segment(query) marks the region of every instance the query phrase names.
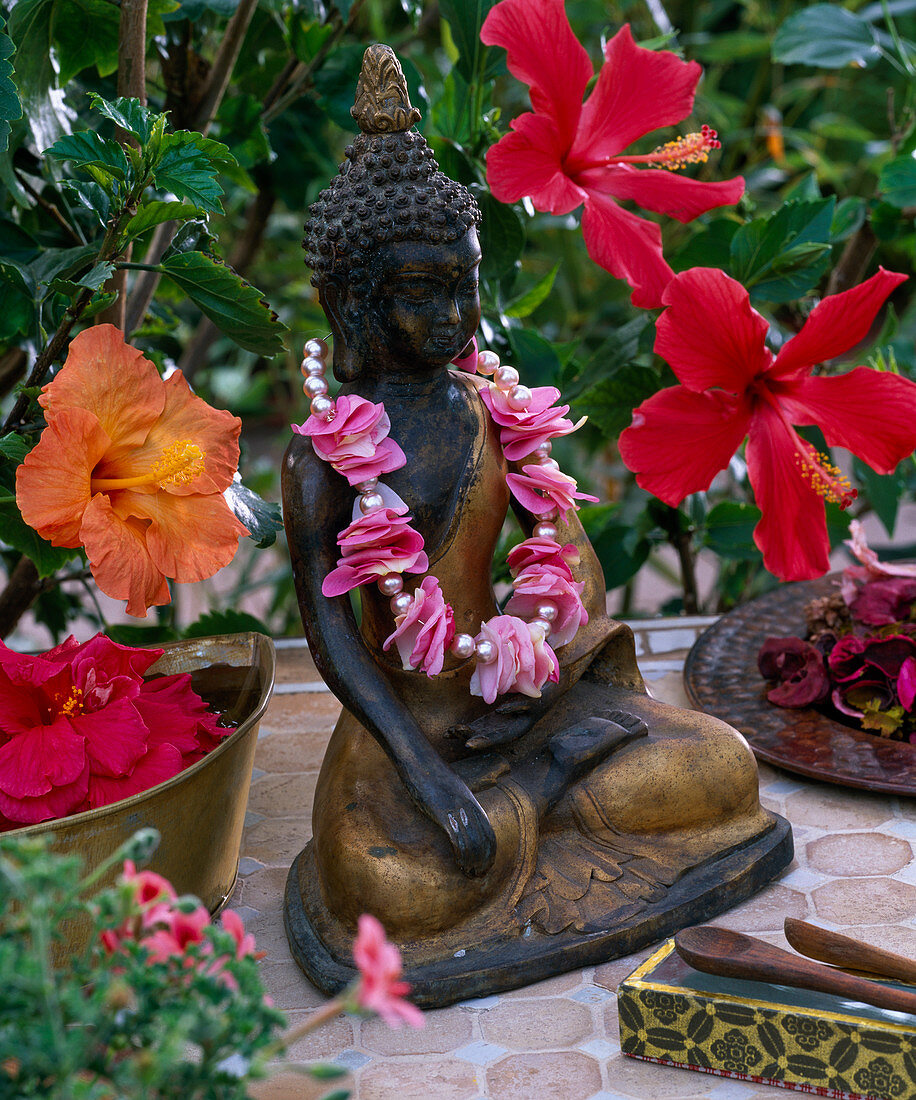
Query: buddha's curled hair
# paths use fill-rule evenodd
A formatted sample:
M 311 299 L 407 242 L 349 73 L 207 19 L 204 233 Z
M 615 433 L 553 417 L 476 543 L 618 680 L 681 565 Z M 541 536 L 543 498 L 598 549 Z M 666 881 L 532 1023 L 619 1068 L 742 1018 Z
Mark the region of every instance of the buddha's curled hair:
M 405 80 L 391 48 L 375 44 L 366 51 L 353 113 L 362 131 L 347 148 L 338 174 L 310 208 L 303 244 L 314 285 L 319 286 L 332 273 L 345 279 L 352 286 L 364 281 L 369 258 L 374 249 L 387 241 L 418 240 L 441 243 L 459 240 L 473 226 L 480 224 L 480 211 L 469 191 L 443 174 L 423 136 L 409 128 L 419 119 L 419 112 L 409 104 Z

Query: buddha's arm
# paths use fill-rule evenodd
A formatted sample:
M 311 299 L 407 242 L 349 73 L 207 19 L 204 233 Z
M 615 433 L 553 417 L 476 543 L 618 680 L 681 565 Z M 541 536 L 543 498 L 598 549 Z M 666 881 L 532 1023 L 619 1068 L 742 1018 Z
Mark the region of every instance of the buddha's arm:
M 347 595 L 327 599 L 321 592 L 322 579 L 337 565 L 338 551 L 336 535 L 350 523 L 353 496 L 343 479 L 315 456 L 309 440 L 296 436 L 288 449 L 283 463 L 282 486 L 286 527 L 298 598 L 305 632 L 317 670 L 344 706 L 372 733 L 391 760 L 417 807 L 445 830 L 459 865 L 466 874 L 483 874 L 495 857 L 495 837 L 486 814 L 469 789 L 432 747 L 408 708 L 400 701 L 361 636 Z

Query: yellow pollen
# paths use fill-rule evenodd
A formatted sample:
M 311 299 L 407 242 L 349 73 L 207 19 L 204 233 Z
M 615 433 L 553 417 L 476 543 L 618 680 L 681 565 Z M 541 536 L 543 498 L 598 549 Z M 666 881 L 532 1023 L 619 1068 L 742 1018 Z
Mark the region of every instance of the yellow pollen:
M 857 498 L 857 490 L 853 488 L 848 480 L 837 466 L 832 463 L 830 456 L 816 451 L 812 446 L 804 452 L 796 453 L 795 460 L 802 478 L 810 488 L 827 502 L 838 504 L 842 510 L 846 508 Z
M 68 718 L 83 712 L 83 693 L 81 689 L 76 686 L 72 687 L 68 696 L 64 700 L 62 696 L 57 700 L 60 705 L 60 714 Z
M 204 472 L 204 453 L 198 445 L 189 440 L 181 440 L 172 444 L 164 450 L 162 456 L 152 469 L 152 478 L 160 484 L 185 485 Z
M 691 164 L 706 163 L 709 151 L 720 147 L 722 143 L 717 140 L 717 133 L 705 124 L 699 132 L 694 132 L 658 147 L 650 156 L 653 161 L 670 170 L 676 170 Z

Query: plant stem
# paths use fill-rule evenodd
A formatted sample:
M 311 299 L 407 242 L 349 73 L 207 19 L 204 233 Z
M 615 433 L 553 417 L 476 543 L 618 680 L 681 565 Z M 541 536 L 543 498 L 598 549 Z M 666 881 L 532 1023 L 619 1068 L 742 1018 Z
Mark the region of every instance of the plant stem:
M 42 591 L 42 584 L 35 566 L 31 560 L 23 554 L 8 577 L 7 583 L 0 595 L 0 638 L 6 637 Z
M 332 1000 L 299 1025 L 289 1030 L 268 1046 L 261 1053 L 262 1061 L 267 1061 L 284 1051 L 295 1042 L 330 1020 L 345 1010 L 344 998 L 339 997 Z
M 257 0 L 239 0 L 238 6 L 228 24 L 208 78 L 204 93 L 199 106 L 193 117 L 193 127 L 205 135 L 208 131 L 226 91 L 249 25 L 257 5 Z

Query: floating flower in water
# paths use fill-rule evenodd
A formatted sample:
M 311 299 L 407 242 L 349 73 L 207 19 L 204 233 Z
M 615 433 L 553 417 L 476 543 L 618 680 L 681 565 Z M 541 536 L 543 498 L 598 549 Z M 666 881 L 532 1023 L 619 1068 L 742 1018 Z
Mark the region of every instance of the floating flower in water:
M 241 420 L 224 411 L 215 410 L 193 394 L 178 370 L 164 382 L 153 364 L 124 342 L 123 334 L 112 325 L 98 325 L 79 334 L 71 343 L 67 359 L 57 376 L 43 388 L 39 401 L 46 411 L 47 427 L 16 473 L 16 496 L 24 521 L 55 546 L 85 548 L 98 587 L 115 599 L 127 599 L 127 613 L 144 617 L 149 607 L 170 602 L 166 578 L 189 583 L 210 577 L 233 559 L 239 538 L 249 533 L 231 511 L 222 494 L 232 482 L 238 463 Z
M 390 429 L 390 420 L 381 403 L 376 404 L 357 395 L 341 395 L 336 400 L 335 415 L 330 421 L 311 415 L 302 426 L 292 425 L 293 433 L 309 436 L 317 455 L 348 479 L 351 486 L 400 468 L 406 464 L 406 458 L 400 446 L 388 436 Z
M 191 688 L 189 673 L 144 680 L 142 675 L 164 651 L 123 647 L 100 634 L 80 645 L 71 638 L 43 655 L 29 656 L 16 653 L 0 643 L 0 828 L 31 824 L 102 806 L 145 790 L 177 774 L 216 745 L 231 730 L 217 726 L 217 717 Z M 143 880 L 143 890 L 157 884 Z
M 825 573 L 829 565 L 829 548 L 823 499 L 847 506 L 857 495 L 835 466 L 798 435 L 793 425 L 818 425 L 830 446 L 845 446 L 879 473 L 888 474 L 916 447 L 916 384 L 896 375 L 860 367 L 839 376 L 811 377 L 815 364 L 837 357 L 863 340 L 884 300 L 907 276 L 882 270 L 860 286 L 823 299 L 810 314 L 801 331 L 774 355 L 764 344 L 769 324 L 751 306 L 746 289 L 717 269 L 695 268 L 675 276 L 664 293 L 666 309 L 658 321 L 655 349 L 671 366 L 682 384 L 656 392 L 633 412 L 633 424 L 620 435 L 620 454 L 642 487 L 674 507 L 691 493 L 707 489 L 717 473 L 726 467 L 746 436 L 748 475 L 762 516 L 753 533 L 767 569 L 783 580 L 807 580 Z
M 662 291 L 674 273 L 663 258 L 660 227 L 623 209 L 618 202 L 632 200 L 642 207 L 686 222 L 713 208 L 739 201 L 745 185 L 740 177 L 718 182 L 703 182 L 673 174 L 673 170 L 703 162 L 720 143 L 710 127 L 663 144 L 650 154 L 633 155 L 623 152 L 645 134 L 682 121 L 690 114 L 701 69 L 695 62 L 684 62 L 669 51 L 652 51 L 635 45 L 627 24 L 605 46 L 605 60 L 593 90 L 583 104 L 583 94 L 593 75 L 592 62 L 570 28 L 562 0 L 503 0 L 491 9 L 481 29 L 482 41 L 506 48 L 509 71 L 529 86 L 533 110 L 511 121 L 511 130 L 487 154 L 487 180 L 496 199 L 512 203 L 528 195 L 537 209 L 561 216 L 584 204 L 582 227 L 587 250 L 594 261 L 633 287 L 632 304 L 645 308 L 660 307 Z
M 410 990 L 410 985 L 401 979 L 402 971 L 401 957 L 397 948 L 386 940 L 383 927 L 377 919 L 369 914 L 362 914 L 358 921 L 358 931 L 353 950 L 354 961 L 360 973 L 360 979 L 353 995 L 358 1008 L 379 1014 L 391 1028 L 399 1028 L 403 1022 L 415 1028 L 422 1028 L 425 1023 L 421 1010 L 404 999 Z

